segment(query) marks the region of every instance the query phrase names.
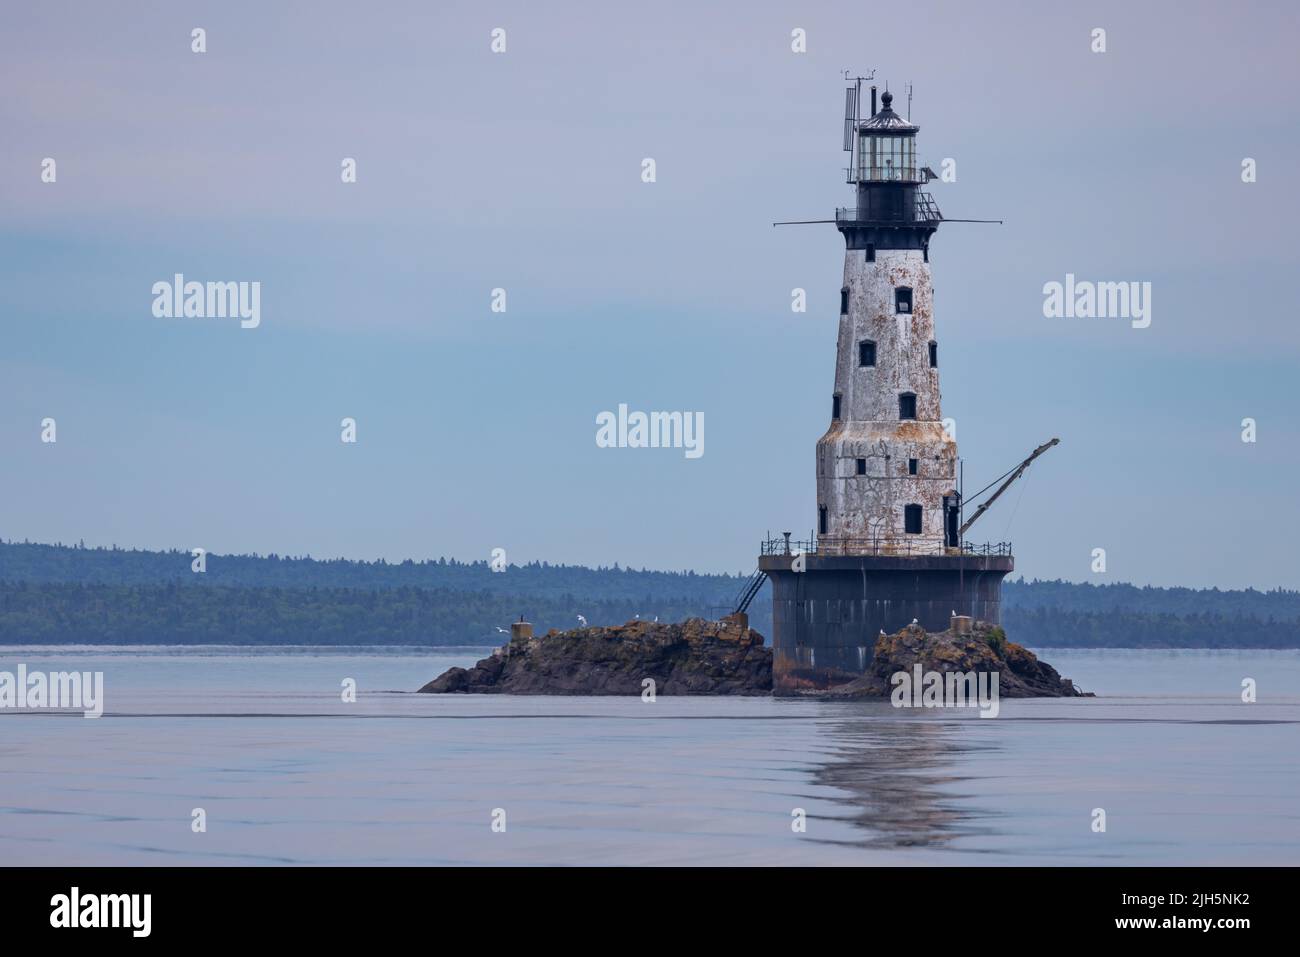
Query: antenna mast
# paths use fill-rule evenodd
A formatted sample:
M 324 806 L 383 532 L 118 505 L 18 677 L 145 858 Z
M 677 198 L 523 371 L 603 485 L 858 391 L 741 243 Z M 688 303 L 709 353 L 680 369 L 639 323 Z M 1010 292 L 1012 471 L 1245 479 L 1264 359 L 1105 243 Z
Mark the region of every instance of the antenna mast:
M 847 81 L 853 81 L 854 85 L 846 89 L 843 151 L 850 152 L 850 170 L 855 169 L 857 132 L 860 122 L 862 82 L 874 79 L 876 71 L 872 69 L 867 76 L 850 76 L 850 70 L 842 70 L 842 77 Z

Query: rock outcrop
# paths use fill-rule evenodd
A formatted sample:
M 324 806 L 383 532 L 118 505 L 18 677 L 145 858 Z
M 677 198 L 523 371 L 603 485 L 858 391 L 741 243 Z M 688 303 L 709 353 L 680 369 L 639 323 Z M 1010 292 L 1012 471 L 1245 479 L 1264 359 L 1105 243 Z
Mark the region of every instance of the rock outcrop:
M 693 618 L 680 623 L 661 623 L 638 620 L 616 627 L 590 627 L 564 632 L 553 630 L 540 637 L 518 636 L 469 669 L 454 667 L 419 689 L 423 693 L 491 693 L 556 695 L 642 695 L 644 678 L 654 679 L 656 695 L 770 695 L 772 686 L 772 655 L 760 634 L 749 628 L 743 616 L 716 621 Z
M 875 644 L 873 660 L 863 677 L 826 691 L 816 692 L 817 696 L 838 698 L 889 697 L 894 688 L 890 677 L 901 671 L 912 673 L 918 663 L 924 672 L 957 673 L 997 673 L 1000 698 L 1093 696 L 1077 689 L 1069 679 L 1063 679 L 1056 670 L 1021 645 L 1008 641 L 1002 628 L 975 621 L 969 633 L 960 634 L 951 630 L 931 633 L 916 625 L 905 627 L 895 634 L 879 636 Z
M 741 616 L 715 621 L 693 618 L 677 624 L 636 620 L 617 627 L 588 627 L 565 632 L 553 630 L 538 638 L 522 633 L 471 668 L 454 667 L 419 689 L 422 693 L 476 693 L 558 695 L 641 695 L 646 677 L 654 680 L 656 695 L 768 695 L 772 689 L 772 652 Z M 1008 640 L 1000 627 L 976 621 L 965 634 L 950 630 L 933 634 L 916 625 L 876 639 L 873 659 L 864 676 L 829 690 L 797 692 L 804 695 L 831 698 L 888 698 L 893 690 L 892 675 L 921 666 L 922 672 L 997 673 L 1000 698 L 1088 696 L 1025 648 Z

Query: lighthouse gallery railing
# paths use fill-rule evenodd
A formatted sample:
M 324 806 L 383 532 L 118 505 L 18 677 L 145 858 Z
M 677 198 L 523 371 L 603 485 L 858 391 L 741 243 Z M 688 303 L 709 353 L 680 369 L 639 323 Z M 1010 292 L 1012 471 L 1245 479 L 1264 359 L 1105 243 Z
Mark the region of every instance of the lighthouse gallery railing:
M 761 555 L 810 554 L 818 555 L 877 556 L 928 556 L 950 554 L 956 551 L 929 540 L 920 541 L 891 539 L 829 537 L 823 536 L 810 540 L 796 541 L 783 538 L 767 539 L 761 544 Z M 960 554 L 986 557 L 1013 555 L 1011 542 L 983 543 L 964 542 Z
M 892 222 L 888 225 L 935 224 L 942 222 L 943 218 L 933 197 L 929 192 L 917 190 L 915 194 L 915 200 L 913 220 L 898 222 Z M 836 224 L 851 224 L 871 221 L 868 219 L 861 219 L 858 208 L 851 208 L 842 207 L 836 209 Z

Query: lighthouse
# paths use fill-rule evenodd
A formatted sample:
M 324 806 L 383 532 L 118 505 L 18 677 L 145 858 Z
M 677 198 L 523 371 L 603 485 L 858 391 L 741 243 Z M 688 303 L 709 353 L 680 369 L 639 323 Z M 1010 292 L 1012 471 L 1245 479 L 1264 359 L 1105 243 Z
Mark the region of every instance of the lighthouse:
M 929 252 L 931 239 L 941 220 L 935 203 L 919 188 L 923 179 L 916 160 L 916 127 L 893 111 L 891 93 L 884 92 L 881 108 L 856 126 L 856 142 L 847 176 L 856 187 L 857 207 L 837 210 L 836 223 L 846 242 L 830 424 L 817 445 L 817 532 L 820 550 L 894 555 L 944 554 L 945 547 L 956 546 L 957 488 L 957 444 L 942 422 L 939 381 L 939 344 L 936 338 Z
M 832 388 L 826 405 L 830 420 L 816 445 L 816 528 L 807 540 L 792 540 L 790 533 L 764 542 L 755 581 L 772 580 L 774 683 L 777 694 L 829 687 L 853 680 L 869 669 L 876 637 L 916 622 L 932 632 L 948 629 L 953 614 L 999 623 L 1001 579 L 1015 567 L 1009 543 L 978 545 L 965 541 L 957 443 L 942 414 L 940 363 L 948 358 L 936 326 L 930 243 L 944 220 L 926 186 L 935 175 L 918 161 L 918 127 L 895 111 L 891 94 L 870 89 L 870 111 L 862 110 L 862 78 L 847 90 L 843 149 L 850 155 L 845 179 L 855 190 L 855 206 L 837 209 L 833 222 L 843 237 L 845 249 Z M 993 495 L 994 499 L 1028 466 L 1039 450 Z

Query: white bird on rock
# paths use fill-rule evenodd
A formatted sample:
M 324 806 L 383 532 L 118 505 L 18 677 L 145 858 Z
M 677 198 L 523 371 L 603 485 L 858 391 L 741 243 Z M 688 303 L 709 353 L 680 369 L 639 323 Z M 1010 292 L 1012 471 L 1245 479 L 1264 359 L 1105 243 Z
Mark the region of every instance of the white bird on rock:
M 919 620 L 915 618 L 911 620 L 911 625 L 917 625 Z
M 587 627 L 588 625 L 587 619 L 583 615 L 578 615 L 577 619 L 581 627 Z

